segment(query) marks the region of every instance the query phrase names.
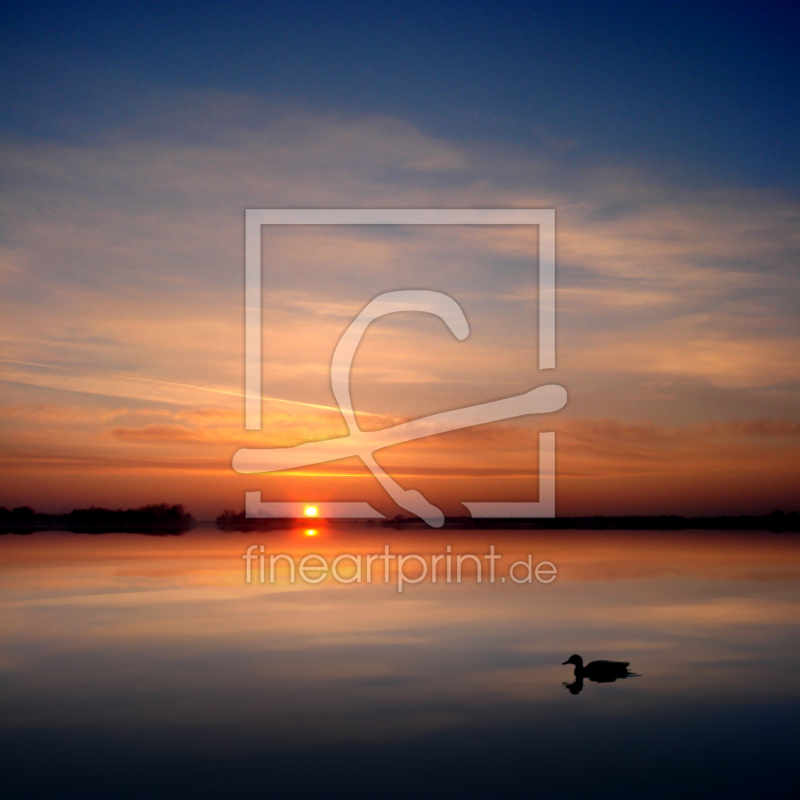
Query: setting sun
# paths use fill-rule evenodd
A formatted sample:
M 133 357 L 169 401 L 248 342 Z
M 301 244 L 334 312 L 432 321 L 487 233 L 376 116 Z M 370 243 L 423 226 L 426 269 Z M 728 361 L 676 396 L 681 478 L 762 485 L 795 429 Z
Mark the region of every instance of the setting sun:
M 313 506 L 306 506 L 304 510 L 305 515 L 309 517 L 313 517 L 317 516 L 318 512 L 317 507 Z

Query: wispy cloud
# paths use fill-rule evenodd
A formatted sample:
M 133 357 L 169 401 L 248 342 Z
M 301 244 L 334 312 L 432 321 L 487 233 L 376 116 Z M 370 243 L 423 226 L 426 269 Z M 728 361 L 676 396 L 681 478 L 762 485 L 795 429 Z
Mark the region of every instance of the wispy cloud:
M 157 110 L 149 109 L 147 125 L 135 123 L 81 145 L 5 144 L 0 147 L 5 189 L 0 199 L 4 242 L 0 255 L 4 336 L 0 343 L 0 375 L 8 394 L 2 426 L 14 453 L 52 433 L 62 458 L 82 447 L 66 428 L 90 429 L 103 458 L 126 460 L 141 448 L 185 446 L 223 458 L 221 449 L 242 441 L 243 347 L 243 209 L 268 206 L 398 207 L 541 206 L 558 208 L 559 367 L 552 379 L 567 385 L 572 401 L 554 421 L 573 451 L 596 446 L 614 454 L 620 465 L 703 458 L 702 446 L 681 450 L 669 436 L 646 444 L 637 463 L 629 433 L 594 440 L 578 420 L 607 417 L 634 428 L 644 419 L 657 430 L 678 429 L 713 438 L 711 424 L 733 441 L 728 424 L 769 426 L 758 419 L 789 420 L 796 409 L 800 355 L 797 315 L 800 204 L 778 193 L 730 187 L 690 188 L 620 165 L 566 169 L 563 163 L 509 148 L 443 140 L 398 119 L 337 117 L 264 107 L 245 97 L 186 96 L 181 113 L 160 130 Z M 535 366 L 535 230 L 491 227 L 480 229 L 277 229 L 264 232 L 264 349 L 265 437 L 282 446 L 342 430 L 328 380 L 332 349 L 354 313 L 381 290 L 416 287 L 446 290 L 462 303 L 472 328 L 469 340 L 457 343 L 436 319 L 408 314 L 379 321 L 368 333 L 353 365 L 353 396 L 366 428 L 513 394 L 543 381 Z M 529 443 L 516 428 L 503 457 Z M 412 452 L 448 451 L 444 436 Z

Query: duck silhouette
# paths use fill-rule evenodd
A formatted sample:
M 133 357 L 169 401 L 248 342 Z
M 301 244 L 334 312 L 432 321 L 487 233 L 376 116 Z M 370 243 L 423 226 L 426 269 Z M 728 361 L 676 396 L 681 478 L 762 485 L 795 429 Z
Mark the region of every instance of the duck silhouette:
M 583 688 L 584 678 L 599 683 L 613 682 L 630 677 L 638 676 L 629 670 L 630 662 L 625 662 L 602 660 L 594 661 L 584 665 L 582 657 L 575 654 L 561 665 L 567 665 L 571 664 L 575 667 L 574 671 L 575 679 L 574 683 L 564 683 L 565 687 L 573 694 L 578 694 Z

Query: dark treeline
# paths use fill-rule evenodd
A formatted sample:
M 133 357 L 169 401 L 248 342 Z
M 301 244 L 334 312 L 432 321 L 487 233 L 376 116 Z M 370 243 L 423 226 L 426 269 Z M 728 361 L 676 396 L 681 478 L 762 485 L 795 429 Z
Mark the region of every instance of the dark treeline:
M 769 515 L 700 517 L 665 516 L 561 517 L 550 519 L 475 519 L 468 517 L 447 517 L 443 528 L 482 530 L 487 529 L 522 530 L 754 530 L 781 532 L 800 532 L 800 512 L 774 511 Z M 0 507 L 0 533 L 16 532 L 23 533 L 45 530 L 62 530 L 85 533 L 130 532 L 164 534 L 179 534 L 193 527 L 196 522 L 183 506 L 163 503 L 129 510 L 112 510 L 100 508 L 76 509 L 66 514 L 57 515 L 38 513 L 28 506 L 11 509 Z M 243 531 L 282 529 L 299 525 L 332 527 L 357 524 L 368 527 L 390 527 L 396 529 L 430 529 L 423 521 L 415 517 L 398 516 L 384 520 L 368 520 L 250 519 L 243 512 L 226 510 L 216 518 L 216 526 L 222 531 Z
M 56 515 L 37 513 L 32 508 L 25 506 L 10 510 L 0 506 L 0 532 L 13 532 L 26 533 L 41 530 L 62 530 L 85 533 L 133 532 L 165 534 L 178 534 L 193 527 L 194 519 L 182 505 L 170 505 L 164 503 L 135 509 L 113 510 L 93 507 L 86 509 L 76 509 L 66 514 Z
M 642 530 L 665 531 L 692 530 L 756 530 L 776 532 L 800 532 L 800 513 L 795 511 L 787 513 L 780 511 L 774 511 L 768 515 L 746 516 L 685 517 L 676 515 L 646 516 L 623 516 L 561 517 L 550 519 L 516 520 L 468 520 L 467 526 L 475 529 L 509 528 L 513 529 L 580 530 Z
M 755 530 L 778 532 L 800 532 L 800 513 L 795 511 L 787 513 L 777 510 L 768 515 L 750 516 L 684 517 L 675 515 L 665 516 L 624 516 L 560 517 L 549 519 L 474 519 L 470 517 L 447 517 L 443 528 L 474 529 L 539 530 Z M 226 531 L 243 531 L 278 529 L 301 524 L 306 526 L 323 525 L 330 527 L 344 524 L 353 525 L 354 521 L 262 518 L 258 519 L 247 518 L 244 511 L 225 510 L 216 520 L 217 528 Z M 359 525 L 390 527 L 397 529 L 429 528 L 420 518 L 397 516 L 392 519 L 377 521 L 355 521 Z

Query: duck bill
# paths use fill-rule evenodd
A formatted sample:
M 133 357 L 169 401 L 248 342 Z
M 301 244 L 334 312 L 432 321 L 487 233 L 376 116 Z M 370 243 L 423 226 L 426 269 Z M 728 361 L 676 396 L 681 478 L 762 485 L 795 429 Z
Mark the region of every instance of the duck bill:
M 568 665 L 572 663 L 573 662 L 567 661 L 563 662 L 562 661 L 562 665 Z

